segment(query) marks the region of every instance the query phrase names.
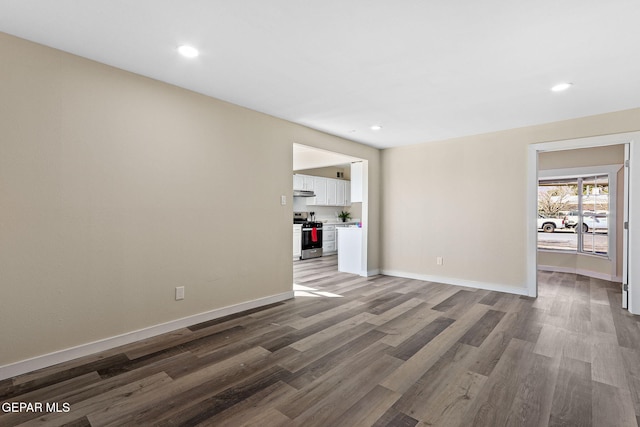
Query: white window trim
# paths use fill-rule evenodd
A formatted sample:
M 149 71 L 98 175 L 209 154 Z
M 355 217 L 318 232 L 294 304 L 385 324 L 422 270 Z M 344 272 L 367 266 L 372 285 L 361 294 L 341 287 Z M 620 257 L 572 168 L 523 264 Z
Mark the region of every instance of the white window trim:
M 616 258 L 616 238 L 617 230 L 616 225 L 617 195 L 617 174 L 624 165 L 621 164 L 587 167 L 541 170 L 538 173 L 538 181 L 542 180 L 576 178 L 581 178 L 607 175 L 609 186 L 608 245 L 608 250 L 606 255 L 595 254 L 581 251 L 578 246 L 576 250 L 577 254 L 589 256 L 595 256 L 608 259 L 615 262 Z M 559 251 L 558 252 L 567 253 L 570 251 Z M 537 250 L 552 251 L 545 249 L 539 249 Z M 573 249 L 569 252 L 573 253 Z

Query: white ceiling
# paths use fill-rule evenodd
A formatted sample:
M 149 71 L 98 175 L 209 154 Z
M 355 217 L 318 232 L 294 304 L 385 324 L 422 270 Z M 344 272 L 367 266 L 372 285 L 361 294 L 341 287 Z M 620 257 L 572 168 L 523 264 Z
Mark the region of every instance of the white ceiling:
M 640 106 L 640 24 L 640 0 L 539 0 L 535 1 L 409 0 L 233 0 L 1 0 L 0 9 L 1 31 L 266 113 L 376 147 L 388 147 L 432 141 L 633 108 Z M 186 43 L 199 48 L 202 55 L 190 60 L 178 56 L 176 46 Z M 564 80 L 575 83 L 567 92 L 551 93 L 549 87 Z M 376 132 L 369 128 L 376 123 L 384 127 Z

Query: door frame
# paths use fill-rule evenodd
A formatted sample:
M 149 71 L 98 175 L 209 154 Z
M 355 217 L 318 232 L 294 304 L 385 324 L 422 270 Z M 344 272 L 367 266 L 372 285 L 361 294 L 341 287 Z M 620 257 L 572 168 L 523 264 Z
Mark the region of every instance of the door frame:
M 362 238 L 361 263 L 359 275 L 363 277 L 373 276 L 379 274 L 379 269 L 369 269 L 368 248 L 369 234 L 370 230 L 369 223 L 370 206 L 369 195 L 369 187 L 370 183 L 369 174 L 369 160 L 365 158 L 332 149 L 318 147 L 313 144 L 293 141 L 292 144 L 292 151 L 294 145 L 303 146 L 313 150 L 337 155 L 343 157 L 351 162 L 362 162 L 362 197 L 361 218 Z M 332 165 L 321 166 L 326 167 L 335 166 L 344 163 L 336 163 Z M 291 217 L 293 214 L 293 203 L 291 203 Z
M 628 224 L 628 229 L 622 234 L 626 233 L 627 248 L 623 243 L 623 271 L 627 275 L 626 279 L 628 284 L 628 310 L 634 314 L 640 314 L 640 263 L 631 264 L 627 261 L 633 258 L 636 252 L 640 255 L 640 226 L 633 227 L 633 219 L 637 218 L 640 225 L 640 185 L 633 187 L 632 182 L 640 182 L 640 168 L 634 172 L 633 165 L 640 164 L 640 131 L 591 137 L 547 142 L 536 143 L 528 145 L 527 196 L 527 272 L 526 276 L 528 293 L 531 297 L 537 297 L 537 232 L 536 228 L 537 208 L 538 156 L 539 152 L 566 150 L 628 144 L 629 154 L 629 163 L 625 171 L 629 180 L 625 188 L 625 206 Z

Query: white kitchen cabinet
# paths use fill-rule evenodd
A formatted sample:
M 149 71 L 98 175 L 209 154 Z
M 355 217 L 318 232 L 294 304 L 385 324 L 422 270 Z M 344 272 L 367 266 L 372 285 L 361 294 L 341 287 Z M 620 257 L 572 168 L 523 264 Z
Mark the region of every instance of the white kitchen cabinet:
M 306 204 L 310 206 L 351 206 L 350 196 L 351 190 L 349 181 L 336 179 L 298 174 L 294 174 L 293 179 L 293 189 L 311 191 L 315 192 L 315 197 L 307 199 Z
M 338 180 L 334 179 L 326 179 L 327 193 L 327 205 L 332 206 L 343 206 L 343 204 L 340 204 L 340 200 L 337 198 L 337 194 Z
M 300 258 L 301 254 L 301 241 L 302 235 L 301 228 L 301 224 L 294 224 L 293 227 L 293 258 L 296 259 Z
M 336 253 L 337 251 L 336 244 L 335 240 L 334 242 L 331 242 L 323 243 L 323 256 L 326 255 L 331 255 Z
M 312 191 L 314 191 L 315 183 L 315 178 L 317 177 L 311 176 L 303 175 L 303 190 Z
M 339 206 L 345 206 L 345 187 L 346 189 L 345 181 L 340 180 L 336 180 L 336 205 Z
M 327 178 L 319 177 L 313 177 L 313 190 L 315 194 L 315 199 L 313 203 L 315 205 L 327 205 Z
M 336 236 L 337 234 L 335 225 L 324 225 L 322 235 L 323 233 L 323 255 L 332 254 L 337 251 Z
M 364 170 L 362 162 L 356 162 L 351 164 L 351 189 L 350 202 L 363 202 L 363 188 Z
M 351 184 L 349 181 L 345 181 L 345 206 L 351 206 Z
M 350 182 L 342 180 L 336 180 L 337 187 L 336 206 L 351 206 L 350 193 Z
M 299 174 L 293 174 L 293 189 L 297 190 L 314 191 L 314 176 L 311 176 Z

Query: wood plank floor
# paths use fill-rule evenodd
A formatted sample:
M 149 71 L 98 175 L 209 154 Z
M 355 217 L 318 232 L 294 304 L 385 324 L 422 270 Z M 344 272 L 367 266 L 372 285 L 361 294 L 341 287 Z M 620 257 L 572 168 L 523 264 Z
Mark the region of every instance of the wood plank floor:
M 306 288 L 296 299 L 201 324 L 0 382 L 0 402 L 58 402 L 59 413 L 0 413 L 0 425 L 81 426 L 253 426 L 521 426 L 636 426 L 640 408 L 640 318 L 620 309 L 620 285 L 576 275 L 540 272 L 538 299 L 421 281 L 381 276 L 366 278 L 337 272 L 335 256 L 294 262 L 295 281 Z

